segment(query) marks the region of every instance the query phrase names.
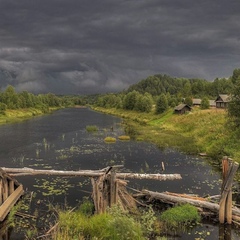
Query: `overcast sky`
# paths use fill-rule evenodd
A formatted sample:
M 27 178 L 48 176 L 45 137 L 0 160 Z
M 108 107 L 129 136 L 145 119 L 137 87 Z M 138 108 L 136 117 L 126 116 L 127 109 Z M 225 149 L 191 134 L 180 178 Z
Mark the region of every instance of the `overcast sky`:
M 17 91 L 25 90 L 35 93 L 43 93 L 52 92 L 56 94 L 88 94 L 120 91 L 150 75 L 161 73 L 176 77 L 195 78 L 203 78 L 211 81 L 218 77 L 230 77 L 235 68 L 240 68 L 240 0 L 203 0 L 199 1 L 189 0 L 0 0 L 0 86 L 2 90 L 9 84 L 13 85 Z

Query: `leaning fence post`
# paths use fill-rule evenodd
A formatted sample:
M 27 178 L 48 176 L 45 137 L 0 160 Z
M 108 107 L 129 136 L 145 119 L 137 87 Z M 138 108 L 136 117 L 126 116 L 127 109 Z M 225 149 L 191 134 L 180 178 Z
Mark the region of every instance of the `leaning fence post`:
M 228 157 L 224 157 L 222 161 L 223 177 L 221 196 L 219 204 L 219 223 L 224 223 L 226 219 L 228 224 L 231 224 L 232 222 L 232 184 L 234 176 L 238 168 L 239 164 L 234 162 L 230 159 Z

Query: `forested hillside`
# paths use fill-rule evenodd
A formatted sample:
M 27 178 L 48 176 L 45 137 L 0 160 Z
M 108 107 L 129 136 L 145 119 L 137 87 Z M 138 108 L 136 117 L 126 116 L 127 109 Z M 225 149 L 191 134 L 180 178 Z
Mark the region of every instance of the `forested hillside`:
M 154 96 L 164 93 L 164 94 L 168 93 L 171 95 L 181 95 L 185 97 L 190 96 L 198 97 L 200 98 L 204 96 L 215 98 L 219 94 L 226 94 L 230 93 L 232 87 L 232 83 L 230 79 L 221 78 L 221 79 L 217 78 L 212 82 L 202 79 L 195 79 L 177 78 L 166 75 L 157 74 L 159 75 L 150 76 L 136 84 L 133 85 L 128 88 L 127 93 L 135 90 L 139 92 L 139 93 L 143 93 L 147 92 Z
M 215 100 L 219 94 L 229 94 L 233 91 L 234 85 L 231 77 L 227 78 L 217 78 L 212 82 L 202 79 L 193 79 L 179 78 L 158 74 L 156 75 L 147 77 L 147 78 L 131 86 L 127 90 L 114 94 L 105 94 L 99 96 L 95 103 L 98 106 L 108 108 L 117 108 L 129 110 L 135 110 L 141 112 L 147 112 L 154 111 L 157 113 L 161 113 L 165 111 L 170 107 L 174 107 L 181 103 L 185 103 L 192 106 L 192 98 L 199 98 L 205 101 L 202 102 L 208 102 L 208 100 Z

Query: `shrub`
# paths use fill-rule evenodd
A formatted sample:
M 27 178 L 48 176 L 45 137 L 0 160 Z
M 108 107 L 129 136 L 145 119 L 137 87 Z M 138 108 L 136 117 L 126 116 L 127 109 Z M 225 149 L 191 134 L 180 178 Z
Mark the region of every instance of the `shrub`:
M 86 128 L 87 132 L 94 132 L 98 131 L 98 127 L 95 125 L 90 125 L 86 126 Z
M 81 204 L 79 208 L 79 212 L 85 215 L 85 216 L 89 216 L 93 214 L 94 212 L 94 204 L 90 201 L 88 199 L 84 199 L 83 203 Z
M 4 114 L 6 109 L 7 109 L 7 105 L 5 104 L 0 102 L 0 114 Z

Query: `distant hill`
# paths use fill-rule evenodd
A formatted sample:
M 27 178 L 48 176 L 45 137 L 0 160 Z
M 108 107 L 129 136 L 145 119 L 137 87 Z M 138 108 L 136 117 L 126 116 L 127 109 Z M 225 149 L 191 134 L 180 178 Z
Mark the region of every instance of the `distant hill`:
M 143 80 L 131 86 L 127 89 L 127 93 L 135 90 L 141 93 L 148 92 L 154 96 L 159 95 L 162 93 L 168 93 L 174 95 L 180 94 L 183 96 L 189 96 L 191 95 L 197 97 L 207 96 L 212 97 L 216 97 L 218 94 L 223 93 L 228 94 L 231 87 L 231 80 L 223 78 L 221 79 L 215 79 L 212 83 L 204 79 L 195 79 L 179 78 L 173 77 L 166 75 L 157 74 L 157 75 L 150 76 Z

